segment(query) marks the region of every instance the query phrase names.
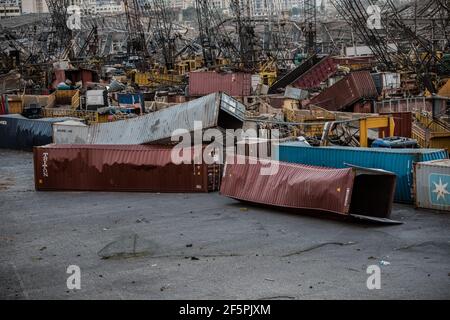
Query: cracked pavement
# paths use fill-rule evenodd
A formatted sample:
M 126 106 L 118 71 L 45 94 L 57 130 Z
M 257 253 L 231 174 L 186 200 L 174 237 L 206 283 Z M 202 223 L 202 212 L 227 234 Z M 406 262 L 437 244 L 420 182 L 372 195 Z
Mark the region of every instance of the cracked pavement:
M 274 299 L 450 299 L 450 215 L 435 212 L 416 210 L 410 206 L 394 205 L 393 218 L 406 223 L 399 226 L 386 226 L 362 224 L 295 214 L 251 206 L 214 194 L 85 193 L 38 193 L 34 191 L 32 154 L 0 150 L 0 299 Z M 102 259 L 98 253 L 110 244 L 135 235 L 142 241 L 132 247 L 137 255 L 106 259 Z M 382 289 L 373 291 L 366 289 L 367 267 L 376 264 L 382 267 Z M 70 264 L 81 267 L 81 291 L 69 291 L 66 286 L 67 268 Z M 390 265 L 382 265 L 381 261 L 387 261 Z M 113 248 L 120 248 L 120 243 Z

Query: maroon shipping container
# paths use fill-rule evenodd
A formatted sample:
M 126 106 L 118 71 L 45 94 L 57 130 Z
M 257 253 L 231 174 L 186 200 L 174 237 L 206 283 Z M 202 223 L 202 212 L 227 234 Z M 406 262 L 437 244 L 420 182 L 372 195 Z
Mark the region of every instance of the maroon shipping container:
M 171 158 L 172 148 L 164 146 L 122 146 L 82 145 L 49 145 L 49 146 L 34 148 L 34 155 L 35 186 L 37 191 L 107 191 L 181 193 L 189 192 L 196 193 L 217 191 L 220 185 L 221 173 L 221 168 L 220 164 L 208 165 L 183 164 L 179 165 L 173 164 Z
M 395 127 L 394 135 L 398 137 L 401 137 L 412 138 L 412 132 L 413 114 L 410 112 L 398 112 L 396 113 L 382 113 L 382 115 L 388 115 L 394 117 Z M 387 127 L 384 131 L 384 136 L 387 137 L 389 136 L 389 130 Z
M 248 73 L 228 73 L 206 72 L 191 72 L 189 75 L 189 95 L 199 97 L 218 92 L 223 92 L 231 96 L 235 97 L 250 96 L 252 92 L 252 75 Z
M 361 168 L 335 169 L 323 168 L 273 161 L 269 163 L 276 169 L 271 175 L 263 175 L 261 170 L 268 167 L 262 163 L 252 164 L 247 157 L 244 164 L 238 164 L 237 159 L 232 163 L 228 162 L 225 167 L 221 190 L 222 195 L 238 200 L 281 208 L 319 212 L 330 212 L 346 216 L 350 216 L 390 223 L 395 221 L 388 220 L 391 214 L 395 191 L 396 179 L 395 174 L 383 171 Z
M 311 100 L 311 104 L 316 105 L 331 111 L 340 111 L 363 99 L 376 99 L 379 95 L 372 77 L 370 73 L 366 71 L 361 71 L 359 72 L 353 72 L 332 86 L 326 89 L 320 94 Z
M 304 74 L 292 84 L 294 87 L 302 89 L 309 89 L 316 88 L 320 87 L 321 83 L 325 81 L 335 74 L 338 70 L 338 65 L 334 59 L 330 55 L 321 61 Z

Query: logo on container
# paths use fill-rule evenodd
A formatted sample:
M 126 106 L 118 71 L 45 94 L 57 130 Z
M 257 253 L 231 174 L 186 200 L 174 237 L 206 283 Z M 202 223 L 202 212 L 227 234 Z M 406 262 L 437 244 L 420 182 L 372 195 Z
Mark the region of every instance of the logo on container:
M 48 169 L 48 164 L 49 154 L 47 153 L 43 153 L 43 160 L 42 169 L 43 177 L 49 178 Z
M 441 174 L 431 174 L 429 178 L 430 182 L 430 197 L 432 205 L 450 205 L 450 176 Z

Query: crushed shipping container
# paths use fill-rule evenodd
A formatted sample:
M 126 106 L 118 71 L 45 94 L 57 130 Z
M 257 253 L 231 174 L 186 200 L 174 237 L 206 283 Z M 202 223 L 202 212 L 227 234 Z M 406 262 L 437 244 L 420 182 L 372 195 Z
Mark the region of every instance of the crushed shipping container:
M 432 149 L 391 149 L 336 147 L 305 147 L 302 143 L 293 142 L 280 144 L 278 152 L 280 161 L 302 164 L 334 168 L 346 168 L 348 164 L 367 168 L 380 169 L 395 173 L 397 176 L 397 184 L 395 198 L 396 202 L 413 204 L 413 163 L 449 158 L 446 150 Z
M 372 170 L 361 168 L 331 169 L 272 161 L 268 165 L 260 162 L 251 162 L 249 158 L 229 158 L 225 167 L 220 194 L 237 200 L 276 207 L 296 210 L 311 210 L 315 212 L 329 212 L 347 216 L 352 216 L 380 222 L 395 222 L 389 219 L 392 209 L 396 180 L 396 176 L 392 173 L 379 170 Z M 262 174 L 262 170 L 270 166 L 273 168 L 272 174 L 266 175 Z
M 52 126 L 53 123 L 66 120 L 61 118 L 57 119 L 44 119 L 34 120 L 28 119 L 20 115 L 0 115 L 0 148 L 20 150 L 31 151 L 36 146 L 46 145 L 52 142 L 53 131 Z
M 245 119 L 245 106 L 241 103 L 229 96 L 223 93 L 216 93 L 195 100 L 132 119 L 108 123 L 95 124 L 89 127 L 88 132 L 87 144 L 110 145 L 133 145 L 153 143 L 164 143 L 170 141 L 173 134 L 176 130 L 183 129 L 193 133 L 195 127 L 193 123 L 197 121 L 202 123 L 204 129 L 219 127 L 223 129 L 242 129 Z M 60 141 L 59 137 L 55 135 L 55 141 Z M 70 139 L 65 132 L 66 139 Z
M 321 83 L 326 81 L 338 71 L 338 65 L 335 61 L 331 56 L 327 56 L 305 73 L 298 78 L 293 84 L 293 86 L 298 88 L 305 89 L 311 89 L 320 87 Z
M 422 208 L 445 211 L 450 211 L 450 160 L 446 159 L 447 160 L 438 160 L 426 162 L 416 163 L 414 167 L 414 181 L 415 203 L 418 208 Z
M 376 99 L 378 96 L 378 92 L 370 73 L 367 71 L 358 71 L 350 74 L 332 86 L 324 90 L 317 96 L 312 99 L 310 103 L 321 107 L 331 111 L 341 111 L 359 101 L 364 99 L 369 100 Z
M 172 148 L 167 146 L 126 146 L 60 145 L 48 145 L 34 149 L 34 170 L 36 191 L 90 191 L 125 192 L 191 193 L 203 193 L 217 191 L 220 185 L 221 173 L 221 166 L 217 164 L 205 164 L 197 165 L 193 163 L 175 165 L 172 161 Z M 193 152 L 189 148 L 187 152 Z

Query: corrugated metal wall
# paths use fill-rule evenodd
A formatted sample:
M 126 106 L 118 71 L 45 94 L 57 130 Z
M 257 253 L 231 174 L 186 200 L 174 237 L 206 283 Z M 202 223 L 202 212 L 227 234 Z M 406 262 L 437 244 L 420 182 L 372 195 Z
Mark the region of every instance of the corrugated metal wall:
M 378 97 L 378 92 L 370 73 L 366 71 L 359 72 L 353 72 L 332 86 L 323 91 L 311 100 L 311 104 L 319 106 L 332 111 L 337 111 L 342 110 L 363 99 L 374 99 Z
M 367 171 L 355 169 L 335 169 L 323 168 L 272 161 L 268 165 L 260 162 L 251 162 L 249 158 L 230 158 L 227 162 L 221 188 L 221 194 L 234 199 L 283 208 L 292 209 L 306 209 L 337 213 L 343 215 L 355 214 L 369 217 L 384 218 L 389 218 L 391 212 L 395 186 L 395 175 L 388 173 L 378 172 L 374 174 Z M 263 170 L 271 174 L 263 175 Z
M 252 95 L 252 75 L 248 73 L 228 73 L 206 72 L 191 72 L 189 75 L 189 96 L 204 96 L 212 93 L 223 92 L 229 95 L 237 97 L 248 96 Z
M 405 203 L 413 203 L 413 163 L 448 158 L 448 153 L 444 150 L 422 149 L 404 149 L 400 150 L 386 149 L 360 148 L 334 147 L 323 147 L 319 148 L 305 147 L 297 143 L 287 143 L 279 145 L 279 157 L 280 161 L 334 168 L 345 168 L 347 164 L 369 168 L 380 169 L 392 172 L 397 175 L 397 186 L 396 190 L 395 201 Z
M 183 129 L 193 133 L 194 129 L 194 122 L 198 121 L 203 123 L 203 129 L 218 127 L 229 129 L 235 129 L 242 128 L 245 117 L 245 106 L 241 103 L 229 96 L 223 93 L 216 93 L 185 103 L 132 119 L 108 123 L 95 124 L 90 127 L 87 139 L 87 144 L 93 144 L 106 145 L 111 144 L 118 145 L 135 145 L 159 142 L 170 140 L 173 134 L 176 130 Z M 55 142 L 62 140 L 76 141 L 78 133 L 74 132 L 75 136 L 71 138 L 65 132 L 63 137 L 55 136 Z
M 217 164 L 209 165 L 205 164 L 197 165 L 193 163 L 175 165 L 171 159 L 172 148 L 165 146 L 107 146 L 65 145 L 61 146 L 50 145 L 43 147 L 35 148 L 34 155 L 35 186 L 37 191 L 101 191 L 124 192 L 154 192 L 179 193 L 190 192 L 194 193 L 216 191 L 220 185 L 221 175 L 221 166 Z
M 309 89 L 316 88 L 320 87 L 320 84 L 328 79 L 338 71 L 338 65 L 332 57 L 328 56 L 321 61 L 304 74 L 293 83 L 293 86 L 298 88 L 305 89 Z
M 235 199 L 280 207 L 293 208 L 314 209 L 333 212 L 345 215 L 349 214 L 351 192 L 353 185 L 354 176 L 351 169 L 322 169 L 298 165 L 283 163 L 272 165 L 278 165 L 277 173 L 272 175 L 262 175 L 261 171 L 264 167 L 261 163 L 255 164 L 232 164 L 229 158 L 226 166 L 221 188 L 221 194 Z

